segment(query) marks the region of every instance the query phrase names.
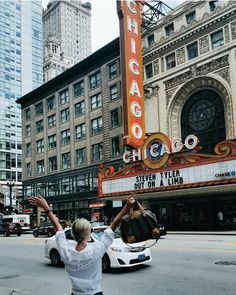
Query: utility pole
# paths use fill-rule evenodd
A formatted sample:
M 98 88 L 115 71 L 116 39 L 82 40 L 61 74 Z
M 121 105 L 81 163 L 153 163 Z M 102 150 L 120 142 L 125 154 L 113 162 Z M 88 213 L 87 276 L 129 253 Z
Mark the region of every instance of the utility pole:
M 7 181 L 7 186 L 9 187 L 9 191 L 10 205 L 10 215 L 12 212 L 12 189 L 15 185 L 14 181 L 10 180 Z

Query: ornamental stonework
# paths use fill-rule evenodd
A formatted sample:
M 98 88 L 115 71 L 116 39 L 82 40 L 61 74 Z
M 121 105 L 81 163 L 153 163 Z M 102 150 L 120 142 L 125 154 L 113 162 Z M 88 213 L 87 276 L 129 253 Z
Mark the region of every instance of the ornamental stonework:
M 200 55 L 208 52 L 209 50 L 209 40 L 208 36 L 204 36 L 204 37 L 199 39 L 200 53 Z
M 169 134 L 171 138 L 180 138 L 181 136 L 180 130 L 177 124 L 180 124 L 181 116 L 181 112 L 185 103 L 188 99 L 197 89 L 201 89 L 209 87 L 216 90 L 219 93 L 223 100 L 225 109 L 225 113 L 227 114 L 226 129 L 226 138 L 229 139 L 235 138 L 235 133 L 233 121 L 233 112 L 232 99 L 224 85 L 215 79 L 211 77 L 199 77 L 194 79 L 193 79 L 186 83 L 176 94 L 174 98 L 170 103 L 169 112 L 167 116 L 169 118 L 167 124 L 168 124 L 167 129 Z
M 161 72 L 164 72 L 164 58 L 162 56 L 161 61 Z
M 232 40 L 236 39 L 236 21 L 235 21 L 231 23 L 231 30 Z
M 184 83 L 190 79 L 197 77 L 197 76 L 206 75 L 209 73 L 214 72 L 227 66 L 229 66 L 229 62 L 228 55 L 224 56 L 212 61 L 198 67 L 196 66 L 191 67 L 189 72 L 187 72 L 170 79 L 164 82 L 166 89 L 167 90 L 168 90 L 179 85 L 180 84 Z M 224 77 L 228 79 L 230 79 L 230 78 L 226 76 L 226 73 L 224 73 Z
M 228 43 L 230 42 L 229 28 L 228 25 L 224 27 L 225 42 Z
M 229 68 L 224 68 L 226 69 L 223 69 L 217 72 L 215 72 L 215 74 L 223 78 L 229 85 L 231 84 L 230 81 L 230 75 Z
M 159 59 L 155 59 L 157 60 L 154 60 L 153 65 L 154 71 L 154 75 L 158 75 L 160 70 L 159 67 Z
M 177 88 L 178 87 L 174 88 L 173 88 L 167 91 L 166 92 L 166 107 L 168 107 L 169 103 L 170 102 L 173 95 Z
M 154 86 L 146 85 L 144 87 L 144 92 L 145 100 L 148 100 L 153 98 L 154 97 L 158 99 L 159 95 L 159 87 L 158 85 Z
M 177 64 L 179 65 L 185 62 L 185 52 L 184 47 L 181 48 L 176 51 L 177 60 Z

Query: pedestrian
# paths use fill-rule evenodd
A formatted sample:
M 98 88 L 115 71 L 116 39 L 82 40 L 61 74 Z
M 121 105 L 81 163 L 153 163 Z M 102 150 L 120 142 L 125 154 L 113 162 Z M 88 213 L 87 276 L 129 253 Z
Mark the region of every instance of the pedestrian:
M 59 221 L 55 216 L 49 206 L 46 200 L 42 196 L 37 197 L 33 196 L 29 198 L 30 203 L 38 206 L 42 208 L 52 223 L 56 231 L 55 237 L 59 251 L 67 272 L 71 281 L 72 289 L 71 295 L 103 295 L 101 285 L 102 269 L 101 265 L 103 256 L 113 241 L 114 237 L 114 232 L 122 217 L 129 213 L 130 209 L 134 204 L 136 202 L 133 195 L 130 195 L 127 199 L 126 204 L 118 215 L 114 219 L 109 227 L 105 230 L 101 240 L 93 243 L 86 243 L 90 240 L 91 230 L 91 224 L 85 218 L 77 219 L 73 222 L 71 230 L 73 238 L 77 242 L 76 246 L 71 246 L 66 239 L 65 234 Z
M 220 210 L 217 215 L 218 217 L 218 222 L 220 227 L 224 226 L 223 225 L 223 221 L 224 219 L 223 214 Z

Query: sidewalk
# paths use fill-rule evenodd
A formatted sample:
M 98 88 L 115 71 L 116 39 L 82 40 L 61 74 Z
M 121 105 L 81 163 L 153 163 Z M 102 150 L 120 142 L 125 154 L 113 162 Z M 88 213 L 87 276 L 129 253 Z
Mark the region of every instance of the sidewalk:
M 220 230 L 212 231 L 182 231 L 184 230 L 178 231 L 168 231 L 167 229 L 167 234 L 177 234 L 186 235 L 184 234 L 189 235 L 235 235 L 236 237 L 236 230 L 226 230 L 218 231 Z

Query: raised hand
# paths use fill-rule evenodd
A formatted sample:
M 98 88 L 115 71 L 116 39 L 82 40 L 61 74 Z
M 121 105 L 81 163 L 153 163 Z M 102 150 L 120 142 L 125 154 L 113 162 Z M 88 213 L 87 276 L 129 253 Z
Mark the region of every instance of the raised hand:
M 38 206 L 44 209 L 45 210 L 46 210 L 50 207 L 49 206 L 46 200 L 41 196 L 35 197 L 37 196 L 31 196 L 29 199 L 30 204 Z

